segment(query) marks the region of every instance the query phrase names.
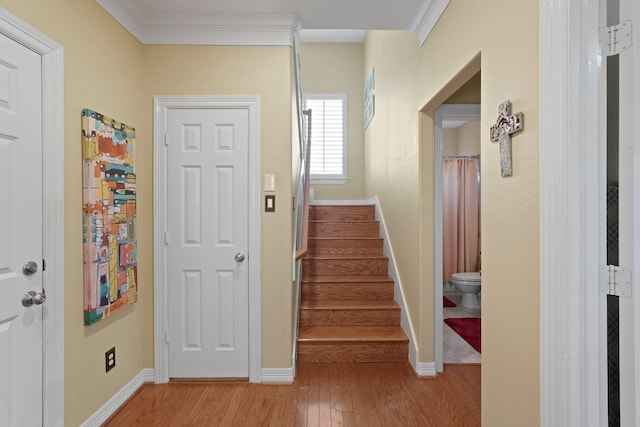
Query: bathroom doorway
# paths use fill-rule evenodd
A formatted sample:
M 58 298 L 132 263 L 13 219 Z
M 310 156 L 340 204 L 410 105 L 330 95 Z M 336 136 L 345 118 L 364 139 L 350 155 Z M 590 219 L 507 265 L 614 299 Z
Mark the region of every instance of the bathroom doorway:
M 448 284 L 453 271 L 459 269 L 479 272 L 481 263 L 480 254 L 479 198 L 480 188 L 480 141 L 481 137 L 480 120 L 480 90 L 481 74 L 478 72 L 433 110 L 434 134 L 433 167 L 434 191 L 433 195 L 434 245 L 433 251 L 434 311 L 434 345 L 436 368 L 437 372 L 443 372 L 444 363 L 480 363 L 479 331 L 481 320 L 481 307 L 469 308 L 463 306 L 461 293 L 452 285 Z M 468 186 L 475 165 L 477 188 L 477 211 L 478 218 L 476 229 L 478 234 L 476 259 L 459 264 L 457 260 L 448 260 L 449 266 L 444 268 L 444 243 L 447 238 L 457 240 L 457 236 L 450 236 L 445 230 L 443 194 L 443 165 L 446 160 L 448 167 L 461 171 L 466 168 Z M 460 252 L 465 259 L 465 248 L 463 242 L 461 247 L 447 245 L 447 251 Z M 478 335 L 476 340 L 471 337 L 476 331 Z M 481 303 L 481 290 L 478 296 L 478 303 Z M 451 228 L 450 213 L 447 222 Z M 459 330 L 464 337 L 453 329 Z

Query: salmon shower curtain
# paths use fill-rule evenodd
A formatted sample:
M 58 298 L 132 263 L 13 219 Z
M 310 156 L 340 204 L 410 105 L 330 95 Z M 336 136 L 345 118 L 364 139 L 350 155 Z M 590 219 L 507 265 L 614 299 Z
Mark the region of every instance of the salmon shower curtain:
M 444 283 L 449 282 L 452 274 L 458 272 L 473 272 L 479 270 L 479 252 L 480 244 L 479 223 L 480 219 L 479 198 L 479 161 L 475 158 L 452 158 L 443 160 L 443 277 Z

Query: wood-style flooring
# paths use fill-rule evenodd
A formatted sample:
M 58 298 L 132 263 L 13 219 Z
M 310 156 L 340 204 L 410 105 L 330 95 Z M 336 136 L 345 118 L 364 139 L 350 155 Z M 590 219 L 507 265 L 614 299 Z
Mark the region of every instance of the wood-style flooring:
M 299 363 L 294 384 L 253 384 L 237 382 L 174 382 L 163 385 L 146 384 L 104 425 L 109 427 L 122 426 L 304 426 L 364 426 L 389 427 L 400 426 L 471 427 L 480 425 L 480 365 L 445 365 L 445 371 L 436 378 L 418 378 L 408 363 Z

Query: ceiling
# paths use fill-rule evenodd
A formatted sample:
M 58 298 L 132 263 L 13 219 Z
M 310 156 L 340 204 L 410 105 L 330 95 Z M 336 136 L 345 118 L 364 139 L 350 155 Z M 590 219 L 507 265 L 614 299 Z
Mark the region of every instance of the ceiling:
M 374 29 L 387 30 L 398 29 L 416 31 L 420 37 L 425 25 L 432 27 L 450 0 L 227 0 L 96 0 L 126 28 L 143 43 L 254 44 L 290 44 L 292 30 L 300 29 L 304 41 L 362 41 L 365 31 Z M 289 43 L 284 43 L 286 36 L 278 34 L 283 31 L 288 32 Z

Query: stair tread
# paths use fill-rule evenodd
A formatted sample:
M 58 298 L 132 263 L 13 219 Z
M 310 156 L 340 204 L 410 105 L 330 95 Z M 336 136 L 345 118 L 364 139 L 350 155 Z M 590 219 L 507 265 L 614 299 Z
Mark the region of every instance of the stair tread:
M 391 299 L 387 300 L 305 300 L 301 302 L 300 307 L 302 309 L 311 310 L 316 309 L 329 310 L 333 309 L 346 310 L 360 310 L 364 309 L 379 310 L 397 310 L 400 308 L 394 300 Z
M 326 204 L 322 203 L 324 204 L 312 204 L 311 203 L 310 208 L 331 208 L 329 207 L 338 208 L 362 208 L 366 207 L 370 208 L 375 207 L 375 204 L 373 203 L 360 204 L 356 203 L 352 204 L 339 204 L 341 203 Z
M 376 275 L 372 276 L 360 275 L 343 275 L 337 276 L 318 275 L 314 276 L 302 277 L 302 283 L 385 283 L 392 282 L 392 279 L 387 275 Z
M 354 259 L 360 260 L 373 259 L 378 260 L 382 259 L 385 260 L 389 258 L 385 255 L 371 254 L 319 254 L 315 255 L 308 255 L 303 259 L 310 260 L 328 260 L 337 259 L 341 260 Z
M 381 237 L 377 236 L 360 236 L 362 237 L 354 236 L 339 236 L 335 237 L 329 236 L 309 236 L 308 239 L 311 240 L 383 240 Z
M 379 221 L 374 219 L 311 219 L 310 218 L 309 223 L 359 223 L 357 224 L 366 223 L 379 223 Z
M 400 326 L 310 326 L 306 327 L 301 327 L 298 336 L 298 342 L 335 342 L 339 341 L 344 342 L 348 341 L 355 342 L 407 342 L 408 338 Z

